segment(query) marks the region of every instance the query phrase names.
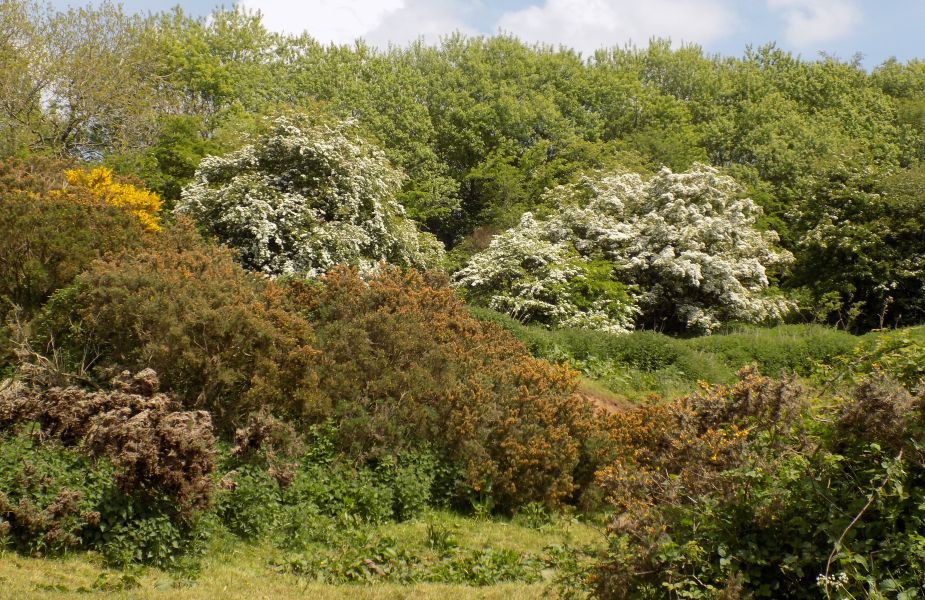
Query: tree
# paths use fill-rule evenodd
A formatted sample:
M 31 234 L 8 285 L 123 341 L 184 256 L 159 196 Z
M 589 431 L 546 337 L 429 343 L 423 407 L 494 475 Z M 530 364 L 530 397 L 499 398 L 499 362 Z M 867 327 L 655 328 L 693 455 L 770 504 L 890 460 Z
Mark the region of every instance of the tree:
M 782 296 L 771 293 L 769 271 L 790 263 L 792 256 L 773 247 L 777 235 L 754 228 L 762 210 L 748 198 L 740 198 L 737 182 L 710 167 L 697 165 L 687 173 L 675 173 L 665 168 L 646 182 L 637 174 L 605 175 L 549 190 L 547 203 L 562 206 L 561 210 L 541 223 L 526 215 L 521 224 L 498 237 L 484 253 L 477 255 L 456 276 L 456 282 L 474 299 L 516 315 L 518 307 L 533 304 L 537 296 L 557 292 L 567 314 L 556 314 L 559 324 L 579 323 L 611 329 L 628 326 L 624 321 L 639 308 L 642 323 L 661 328 L 711 331 L 726 321 L 760 322 L 780 319 L 791 306 Z M 631 288 L 634 302 L 624 301 L 617 312 L 612 288 L 594 287 L 597 291 L 587 309 L 569 301 L 575 292 L 566 287 L 580 263 L 615 283 L 622 283 Z M 606 305 L 610 321 L 605 323 L 592 315 Z M 607 261 L 609 268 L 601 271 L 599 261 Z
M 126 16 L 118 6 L 105 2 L 94 8 L 82 8 L 56 12 L 25 0 L 13 0 L 0 3 L 0 106 L 2 113 L 0 148 L 5 153 L 16 153 L 28 150 L 97 158 L 113 148 L 143 142 L 151 131 L 158 95 L 149 74 L 153 59 L 145 40 L 146 27 L 142 18 Z
M 419 232 L 396 199 L 403 175 L 391 166 L 379 150 L 358 137 L 351 122 L 313 123 L 306 115 L 277 118 L 255 142 L 225 156 L 204 158 L 197 170 L 193 182 L 184 188 L 175 212 L 192 215 L 205 230 L 239 251 L 243 265 L 270 275 L 295 274 L 318 276 L 340 263 L 358 266 L 364 271 L 372 270 L 381 261 L 419 268 L 431 267 L 440 261 L 444 250 L 432 235 Z

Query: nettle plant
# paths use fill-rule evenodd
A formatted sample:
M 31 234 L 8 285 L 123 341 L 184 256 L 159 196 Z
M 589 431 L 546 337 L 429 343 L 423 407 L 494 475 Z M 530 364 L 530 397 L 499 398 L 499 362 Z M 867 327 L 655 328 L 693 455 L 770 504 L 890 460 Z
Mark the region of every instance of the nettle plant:
M 359 267 L 362 272 L 373 271 L 380 261 L 421 269 L 438 264 L 444 249 L 432 235 L 419 231 L 396 199 L 404 176 L 390 165 L 382 152 L 359 137 L 352 122 L 313 123 L 308 116 L 278 117 L 255 142 L 224 156 L 208 156 L 200 164 L 191 183 L 184 188 L 175 212 L 190 215 L 221 242 L 237 249 L 244 266 L 271 275 L 297 274 L 317 277 L 339 263 Z
M 455 276 L 455 282 L 473 302 L 480 303 L 526 321 L 624 332 L 640 321 L 654 327 L 710 332 L 726 321 L 761 322 L 779 320 L 791 309 L 791 303 L 771 287 L 769 274 L 793 261 L 791 253 L 775 248 L 776 233 L 755 228 L 762 209 L 748 198 L 742 198 L 735 180 L 699 163 L 686 173 L 675 173 L 666 167 L 648 180 L 632 173 L 583 178 L 580 182 L 549 189 L 544 203 L 560 209 L 544 221 L 525 213 L 519 225 L 496 237 L 485 251 L 474 256 Z

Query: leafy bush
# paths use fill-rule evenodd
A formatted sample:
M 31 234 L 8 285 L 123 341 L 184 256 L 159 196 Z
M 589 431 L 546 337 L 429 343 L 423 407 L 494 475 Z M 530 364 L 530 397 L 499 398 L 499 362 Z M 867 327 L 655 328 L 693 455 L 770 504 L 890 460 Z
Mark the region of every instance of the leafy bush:
M 147 237 L 137 221 L 120 209 L 105 205 L 88 195 L 86 191 L 71 189 L 55 194 L 48 193 L 59 185 L 63 166 L 57 163 L 28 163 L 0 162 L 0 255 L 0 296 L 22 308 L 28 316 L 38 309 L 54 291 L 66 286 L 95 259 L 101 258 L 109 252 L 138 247 L 144 244 Z M 0 308 L 0 315 L 6 314 L 8 307 L 5 300 Z
M 883 332 L 873 332 L 862 338 L 857 345 L 824 365 L 820 365 L 819 373 L 827 381 L 837 380 L 845 377 L 857 381 L 871 374 L 883 373 L 899 381 L 914 392 L 925 390 L 925 335 L 925 330 L 920 328 Z
M 216 500 L 216 511 L 226 528 L 237 535 L 246 539 L 257 539 L 264 535 L 275 527 L 280 509 L 280 489 L 277 481 L 263 469 L 253 465 L 243 465 L 224 475 L 221 485 L 224 489 Z
M 287 296 L 278 285 L 248 273 L 235 263 L 229 250 L 204 244 L 184 221 L 160 233 L 157 246 L 134 253 L 122 253 L 94 263 L 71 286 L 58 292 L 49 302 L 36 328 L 42 348 L 56 343 L 56 350 L 68 357 L 72 365 L 79 365 L 85 356 L 98 356 L 98 372 L 104 373 L 103 367 L 152 368 L 157 371 L 165 388 L 178 396 L 185 407 L 208 409 L 219 431 L 231 433 L 249 414 L 262 407 L 295 418 L 314 408 L 316 387 L 312 367 L 316 354 L 311 345 L 311 326 L 291 309 Z
M 125 494 L 116 480 L 117 471 L 107 459 L 91 459 L 78 449 L 65 447 L 59 440 L 51 439 L 39 442 L 36 436 L 27 434 L 26 428 L 12 428 L 0 434 L 0 545 L 33 555 L 52 555 L 67 551 L 93 549 L 100 552 L 108 564 L 123 566 L 131 564 L 147 564 L 170 569 L 194 569 L 201 550 L 205 532 L 197 517 L 177 520 L 175 501 L 163 495 Z
M 193 216 L 205 230 L 239 251 L 244 266 L 272 275 L 297 274 L 316 276 L 339 264 L 355 265 L 368 272 L 381 260 L 414 267 L 432 266 L 442 258 L 442 248 L 433 236 L 418 231 L 415 224 L 404 216 L 404 208 L 395 200 L 403 178 L 377 149 L 359 139 L 349 122 L 336 125 L 314 124 L 305 116 L 277 118 L 266 133 L 252 144 L 223 157 L 206 157 L 200 164 L 192 183 L 185 187 L 175 212 Z
M 0 435 L 0 534 L 0 544 L 31 554 L 43 555 L 81 548 L 86 531 L 99 524 L 101 520 L 100 505 L 103 498 L 114 486 L 111 469 L 104 463 L 94 464 L 83 454 L 62 447 L 60 443 L 37 444 L 22 432 L 18 434 L 8 427 Z
M 618 460 L 600 472 L 600 480 L 617 512 L 610 526 L 610 548 L 591 576 L 596 595 L 606 598 L 715 597 L 797 598 L 836 597 L 911 597 L 922 592 L 924 550 L 918 532 L 925 521 L 923 486 L 925 479 L 921 451 L 925 421 L 922 398 L 914 399 L 900 386 L 881 377 L 865 380 L 844 398 L 835 397 L 819 407 L 811 405 L 812 393 L 787 380 L 775 381 L 744 370 L 737 385 L 712 387 L 670 404 L 651 405 L 614 417 L 613 440 Z

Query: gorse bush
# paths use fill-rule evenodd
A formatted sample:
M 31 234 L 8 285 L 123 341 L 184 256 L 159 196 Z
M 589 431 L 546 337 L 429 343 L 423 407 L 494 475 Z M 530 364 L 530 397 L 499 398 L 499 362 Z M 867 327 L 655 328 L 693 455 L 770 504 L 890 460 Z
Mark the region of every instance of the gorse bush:
M 7 301 L 16 304 L 29 316 L 40 307 L 54 291 L 66 286 L 95 259 L 104 257 L 105 253 L 143 246 L 147 237 L 138 221 L 120 209 L 105 204 L 85 190 L 77 189 L 62 190 L 64 165 L 60 163 L 35 161 L 28 163 L 6 161 L 0 163 L 0 255 L 0 296 L 6 299 L 0 310 L 0 316 L 8 310 Z
M 288 297 L 279 286 L 242 270 L 228 250 L 205 244 L 186 222 L 181 222 L 159 234 L 158 245 L 135 253 L 124 252 L 96 262 L 69 287 L 58 292 L 48 304 L 36 327 L 40 348 L 53 343 L 75 363 L 87 356 L 97 357 L 98 365 L 157 370 L 165 389 L 176 395 L 185 407 L 208 409 L 218 429 L 230 433 L 248 414 L 263 407 L 296 418 L 315 406 L 316 387 L 312 366 L 315 356 L 310 325 L 290 309 Z
M 90 170 L 78 169 L 65 170 L 64 175 L 70 188 L 76 188 L 84 193 L 81 197 L 87 198 L 91 202 L 112 206 L 125 211 L 134 216 L 146 231 L 157 232 L 161 230 L 160 220 L 161 200 L 156 194 L 128 183 L 115 181 L 111 170 L 105 167 L 98 167 Z M 60 192 L 52 192 L 53 197 Z
M 506 510 L 526 501 L 540 501 L 553 504 L 569 499 L 578 489 L 577 473 L 596 460 L 587 446 L 597 430 L 592 409 L 574 393 L 577 383 L 574 372 L 530 357 L 525 348 L 500 328 L 474 320 L 449 287 L 433 284 L 415 272 L 387 268 L 365 282 L 355 270 L 333 270 L 316 286 L 298 285 L 316 332 L 316 344 L 320 354 L 318 385 L 330 400 L 333 417 L 340 423 L 341 447 L 350 454 L 380 459 L 398 449 L 428 447 L 458 472 L 459 493 L 487 494 L 494 498 L 499 509 Z

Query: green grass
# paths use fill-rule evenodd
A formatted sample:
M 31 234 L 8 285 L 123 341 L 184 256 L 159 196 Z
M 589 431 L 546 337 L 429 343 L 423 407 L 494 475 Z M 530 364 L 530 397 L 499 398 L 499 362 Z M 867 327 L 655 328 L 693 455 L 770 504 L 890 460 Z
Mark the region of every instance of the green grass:
M 151 568 L 125 572 L 107 569 L 98 555 L 85 553 L 59 558 L 30 558 L 8 552 L 0 554 L 0 600 L 74 598 L 202 600 L 218 598 L 243 599 L 347 598 L 356 599 L 430 598 L 495 598 L 528 599 L 550 597 L 555 572 L 544 572 L 542 581 L 535 583 L 510 583 L 482 586 L 417 583 L 406 585 L 391 583 L 327 585 L 294 575 L 279 567 L 292 554 L 267 542 L 250 544 L 226 534 L 218 534 L 213 540 L 198 575 L 193 579 Z M 605 541 L 601 528 L 561 516 L 539 529 L 524 526 L 515 520 L 469 518 L 445 511 L 430 511 L 419 518 L 402 523 L 391 523 L 372 528 L 371 535 L 395 537 L 403 550 L 420 554 L 433 552 L 428 543 L 428 525 L 435 525 L 452 532 L 461 552 L 476 550 L 510 550 L 525 554 L 536 554 L 553 545 L 600 549 Z
M 858 344 L 882 334 L 872 333 L 861 337 L 820 325 L 782 325 L 774 327 L 731 326 L 714 335 L 688 338 L 667 336 L 650 330 L 619 334 L 570 329 L 550 330 L 540 327 L 524 325 L 504 315 L 483 308 L 470 308 L 475 318 L 500 324 L 525 344 L 534 356 L 558 362 L 566 362 L 600 387 L 625 400 L 637 401 L 653 394 L 669 399 L 695 390 L 698 380 L 713 383 L 728 383 L 734 380 L 736 371 L 744 365 L 756 364 L 762 373 L 773 376 L 786 372 L 802 376 L 810 376 L 819 365 L 851 352 Z M 908 329 L 925 340 L 925 327 Z

